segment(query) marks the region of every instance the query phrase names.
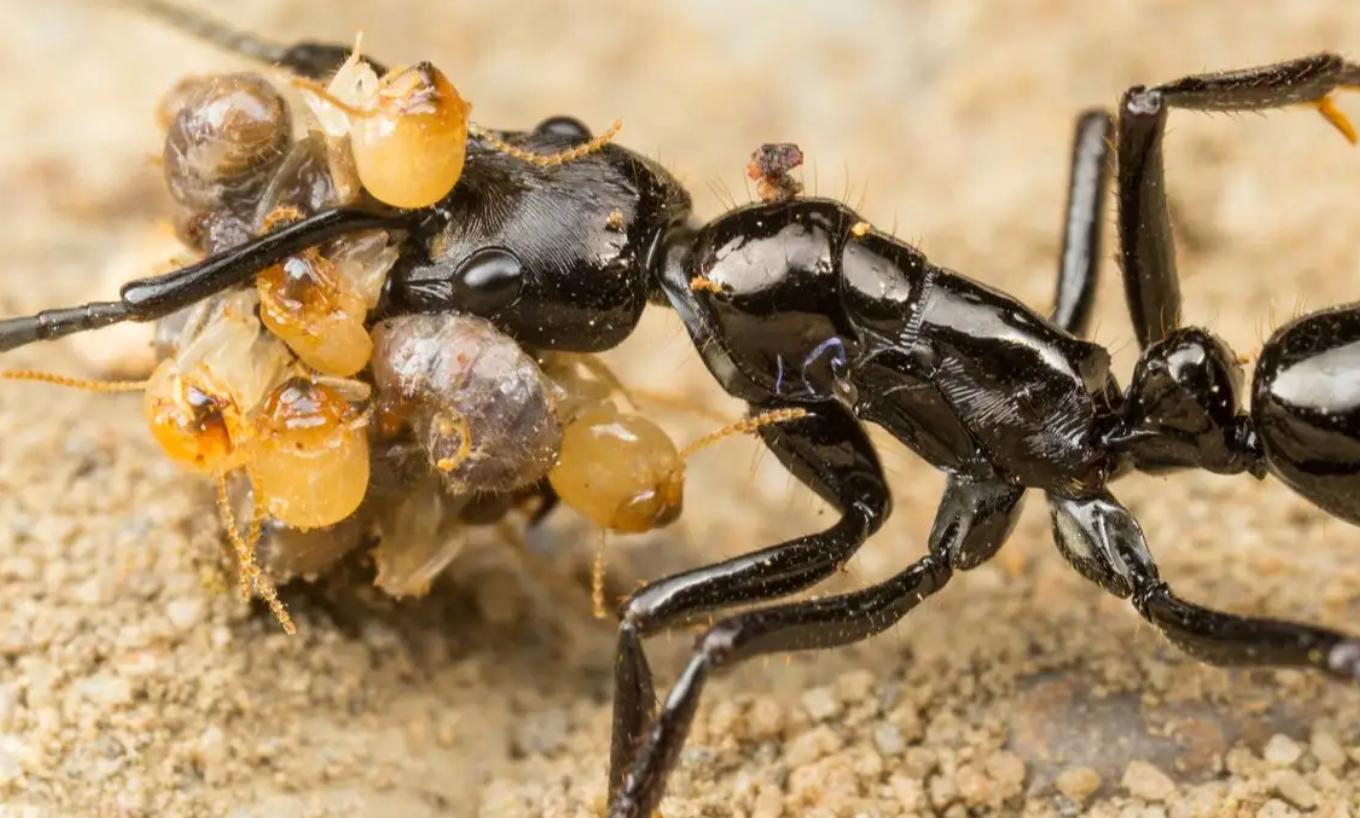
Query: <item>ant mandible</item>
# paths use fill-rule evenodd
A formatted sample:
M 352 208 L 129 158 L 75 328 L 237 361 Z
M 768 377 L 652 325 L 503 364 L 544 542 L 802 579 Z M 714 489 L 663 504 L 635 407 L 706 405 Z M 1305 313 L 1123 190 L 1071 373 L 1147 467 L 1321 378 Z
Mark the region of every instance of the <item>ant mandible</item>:
M 701 226 L 690 221 L 690 197 L 663 167 L 613 143 L 551 168 L 517 161 L 505 148 L 551 153 L 592 142 L 588 130 L 571 118 L 551 118 L 530 132 L 471 133 L 459 182 L 446 197 L 422 207 L 388 207 L 374 201 L 319 212 L 168 274 L 127 284 L 118 299 L 0 321 L 0 351 L 122 321 L 150 321 L 254 279 L 263 269 L 339 235 L 381 227 L 407 236 L 370 322 L 415 313 L 480 317 L 528 348 L 593 353 L 624 341 L 649 302 L 677 312 L 714 379 L 757 414 L 795 408 L 805 414 L 756 430 L 781 463 L 840 512 L 828 529 L 647 584 L 619 606 L 609 813 L 614 818 L 641 818 L 658 806 L 710 674 L 760 654 L 847 645 L 890 627 L 959 571 L 976 567 L 996 553 L 1013 527 L 1027 489 L 1045 492 L 1057 548 L 1080 574 L 1121 598 L 1186 651 L 1208 662 L 1306 667 L 1360 682 L 1360 640 L 1329 629 L 1217 611 L 1182 599 L 1161 578 L 1138 523 L 1107 489 L 1122 474 L 1191 468 L 1276 477 L 1333 516 L 1360 525 L 1360 398 L 1351 384 L 1360 366 L 1360 306 L 1342 306 L 1302 315 L 1274 332 L 1257 359 L 1249 409 L 1242 409 L 1242 373 L 1235 353 L 1207 329 L 1182 326 L 1174 247 L 1164 189 L 1162 141 L 1169 110 L 1256 111 L 1292 105 L 1313 105 L 1352 142 L 1356 134 L 1331 101 L 1336 90 L 1360 84 L 1360 66 L 1323 53 L 1263 67 L 1193 76 L 1125 92 L 1116 117 L 1097 109 L 1078 118 L 1054 310 L 1048 316 L 928 260 L 919 250 L 875 229 L 838 200 L 787 195 L 736 208 Z M 884 582 L 847 594 L 762 607 L 718 620 L 700 635 L 689 662 L 658 707 L 642 638 L 706 612 L 784 597 L 830 576 L 885 522 L 892 502 L 879 460 L 861 424 L 876 423 L 948 476 L 925 556 Z M 1141 354 L 1126 390 L 1110 374 L 1108 351 L 1082 338 L 1091 315 L 1111 146 L 1115 154 L 1119 248 L 1126 295 Z M 345 48 L 302 44 L 254 54 L 315 79 L 326 76 L 349 55 Z

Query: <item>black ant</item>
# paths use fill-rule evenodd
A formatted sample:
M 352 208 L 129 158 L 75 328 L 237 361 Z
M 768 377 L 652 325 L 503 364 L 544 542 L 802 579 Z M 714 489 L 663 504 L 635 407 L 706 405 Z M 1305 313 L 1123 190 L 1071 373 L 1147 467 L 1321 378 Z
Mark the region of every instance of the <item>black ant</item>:
M 558 116 L 527 132 L 470 131 L 460 177 L 450 193 L 421 207 L 386 207 L 373 195 L 307 215 L 175 272 L 127 284 L 120 299 L 0 321 L 0 350 L 128 320 L 150 321 L 255 280 L 265 269 L 338 237 L 378 228 L 400 237 L 399 252 L 368 323 L 480 319 L 530 350 L 584 354 L 613 347 L 629 336 L 646 304 L 668 306 L 679 315 L 714 378 L 755 413 L 796 412 L 755 430 L 792 473 L 840 511 L 829 529 L 650 583 L 621 604 L 610 775 L 610 816 L 640 818 L 658 806 L 709 675 L 759 654 L 845 645 L 886 629 L 951 578 L 993 556 L 1012 530 L 1026 489 L 1044 490 L 1059 551 L 1082 575 L 1123 599 L 1185 650 L 1207 662 L 1311 667 L 1341 679 L 1360 681 L 1360 639 L 1314 626 L 1220 612 L 1180 599 L 1161 578 L 1138 523 L 1107 489 L 1123 474 L 1189 468 L 1277 477 L 1335 517 L 1360 524 L 1360 351 L 1360 307 L 1337 307 L 1301 316 L 1275 331 L 1257 360 L 1249 412 L 1241 408 L 1242 375 L 1236 354 L 1206 329 L 1181 326 L 1179 290 L 1164 188 L 1161 142 L 1170 109 L 1242 111 L 1311 104 L 1354 142 L 1352 127 L 1331 103 L 1334 91 L 1360 84 L 1360 67 L 1329 53 L 1262 67 L 1194 76 L 1125 92 L 1117 116 L 1091 110 L 1078 119 L 1055 307 L 1047 318 L 1006 295 L 931 263 L 916 249 L 874 228 L 839 201 L 798 197 L 784 184 L 770 200 L 739 207 L 701 226 L 690 222 L 689 197 L 665 169 L 620 146 L 596 142 L 580 122 Z M 848 594 L 757 608 L 716 621 L 700 636 L 690 661 L 658 708 L 642 638 L 705 612 L 787 596 L 832 575 L 887 518 L 892 500 L 863 422 L 876 423 L 949 476 L 925 556 L 885 582 Z M 1081 338 L 1090 319 L 1111 145 L 1116 153 L 1119 250 L 1130 313 L 1142 350 L 1129 387 L 1121 389 L 1110 372 L 1108 351 Z M 301 46 L 259 53 L 299 74 L 319 79 L 348 57 L 344 48 Z M 522 157 L 575 151 L 570 161 L 547 168 Z M 433 424 L 437 445 L 455 440 Z

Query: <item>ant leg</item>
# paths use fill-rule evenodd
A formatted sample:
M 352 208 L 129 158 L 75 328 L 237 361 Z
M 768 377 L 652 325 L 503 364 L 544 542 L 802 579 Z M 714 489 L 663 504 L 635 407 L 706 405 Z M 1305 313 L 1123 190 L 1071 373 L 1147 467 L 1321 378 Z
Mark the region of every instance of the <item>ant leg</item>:
M 929 555 L 886 582 L 850 594 L 787 604 L 748 612 L 723 621 L 709 629 L 644 737 L 640 732 L 621 748 L 616 714 L 611 783 L 611 818 L 642 816 L 655 809 L 663 793 L 666 780 L 684 742 L 708 672 L 761 654 L 839 646 L 861 640 L 888 628 L 927 596 L 942 587 L 955 570 L 974 567 L 996 552 L 1013 528 L 1024 490 L 998 482 L 971 482 L 952 476 L 929 536 Z M 639 642 L 631 643 L 646 683 L 647 704 L 651 704 L 652 688 Z M 786 544 L 750 556 L 770 555 Z M 720 565 L 691 574 L 713 573 Z M 758 598 L 746 592 L 741 602 Z M 620 759 L 619 752 L 625 748 L 633 751 Z M 739 601 L 728 596 L 725 605 Z
M 960 570 L 969 570 L 990 559 L 1010 535 L 1019 517 L 1025 489 L 1002 481 L 972 481 L 959 475 L 950 475 L 929 539 L 930 553 L 947 559 L 949 567 Z
M 408 226 L 409 217 L 376 215 L 356 210 L 334 210 L 320 213 L 188 266 L 160 276 L 130 282 L 121 289 L 119 301 L 90 303 L 76 307 L 44 311 L 35 315 L 0 320 L 0 353 L 38 341 L 49 340 L 126 321 L 147 321 L 161 318 L 181 308 L 248 280 L 251 276 L 293 254 L 340 234 L 374 228 L 397 228 Z
M 697 614 L 727 606 L 779 597 L 801 590 L 835 573 L 888 516 L 892 504 L 876 453 L 859 422 L 838 406 L 828 405 L 799 420 L 760 427 L 759 432 L 768 447 L 796 477 L 841 510 L 841 518 L 829 529 L 718 563 L 664 578 L 637 590 L 621 607 L 617 653 L 610 782 L 611 793 L 617 790 L 656 703 L 650 673 L 641 639 L 658 629 L 683 622 Z
M 944 586 L 955 568 L 965 569 L 976 566 L 996 552 L 1010 532 L 1017 517 L 1023 490 L 1000 482 L 971 482 L 952 476 L 930 533 L 930 554 L 887 581 L 862 590 L 842 595 L 764 608 L 731 617 L 710 628 L 699 641 L 691 661 L 675 683 L 660 713 L 654 718 L 612 799 L 610 818 L 641 818 L 658 806 L 668 776 L 684 743 L 708 673 L 762 654 L 840 646 L 863 640 L 892 626 L 925 598 Z
M 1216 611 L 1180 599 L 1161 578 L 1138 523 L 1107 491 L 1089 498 L 1077 499 L 1049 496 L 1055 542 L 1078 572 L 1120 598 L 1130 598 L 1136 610 L 1188 654 L 1207 662 L 1226 665 L 1273 665 L 1313 667 L 1338 677 L 1360 681 L 1360 640 L 1328 629 L 1262 617 L 1250 617 Z
M 1101 254 L 1105 194 L 1108 186 L 1110 142 L 1113 126 L 1111 116 L 1103 110 L 1086 111 L 1078 118 L 1073 143 L 1067 202 L 1064 217 L 1063 240 L 1052 320 L 1071 334 L 1083 337 L 1086 333 L 1094 300 L 1095 282 Z
M 1122 97 L 1118 127 L 1118 226 L 1126 296 L 1135 330 L 1143 348 L 1160 339 L 1179 325 L 1181 305 L 1173 239 L 1167 207 L 1162 150 L 1167 113 L 1171 107 L 1202 111 L 1256 111 L 1296 104 L 1312 104 L 1353 143 L 1356 134 L 1342 114 L 1332 106 L 1330 94 L 1343 87 L 1360 85 L 1360 65 L 1350 64 L 1337 55 L 1325 53 L 1268 66 L 1191 76 L 1150 88 L 1135 85 Z

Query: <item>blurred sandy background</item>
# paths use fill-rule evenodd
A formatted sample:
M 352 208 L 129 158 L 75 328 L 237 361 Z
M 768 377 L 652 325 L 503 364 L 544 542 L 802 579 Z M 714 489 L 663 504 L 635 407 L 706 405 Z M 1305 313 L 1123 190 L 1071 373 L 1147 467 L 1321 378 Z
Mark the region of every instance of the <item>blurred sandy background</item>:
M 507 543 L 487 542 L 423 603 L 336 605 L 302 589 L 287 595 L 303 632 L 292 640 L 236 602 L 222 571 L 210 488 L 179 473 L 153 449 L 136 402 L 11 385 L 0 387 L 0 816 L 593 816 L 603 809 L 613 630 L 591 620 L 578 574 L 596 536 L 565 514 L 518 558 Z M 362 28 L 368 50 L 390 62 L 434 59 L 473 103 L 476 120 L 497 127 L 528 127 L 548 114 L 571 113 L 598 127 L 622 117 L 622 143 L 662 159 L 688 186 L 703 218 L 749 198 L 741 167 L 761 141 L 796 140 L 807 154 L 807 190 L 845 199 L 947 265 L 1044 306 L 1051 297 L 1071 121 L 1081 107 L 1112 104 L 1127 85 L 1335 49 L 1360 57 L 1360 5 L 1352 3 L 966 2 L 366 3 L 241 1 L 197 6 L 275 39 L 349 39 Z M 1213 670 L 1184 659 L 1127 608 L 1071 573 L 1051 547 L 1045 511 L 1036 497 L 1008 548 L 991 564 L 961 577 L 897 628 L 859 648 L 754 664 L 712 686 L 664 808 L 666 818 L 901 815 L 1338 816 L 1360 813 L 1360 692 L 1298 672 Z M 153 113 L 161 94 L 180 77 L 243 64 L 162 26 L 104 4 L 0 0 L 0 205 L 4 217 L 0 315 L 113 295 L 112 276 L 136 276 L 154 225 L 170 211 L 152 157 L 161 150 Z M 1210 325 L 1245 355 L 1290 314 L 1355 298 L 1360 155 L 1308 110 L 1256 117 L 1173 115 L 1167 161 L 1189 320 Z M 1270 482 L 1185 475 L 1124 480 L 1115 490 L 1140 518 L 1167 577 L 1192 600 L 1360 630 L 1360 536 Z M 736 553 L 823 525 L 823 511 L 745 440 L 693 464 L 685 521 L 662 536 L 612 543 L 617 584 Z M 921 551 L 942 481 L 884 440 L 898 502 L 895 518 L 833 586 L 847 588 L 886 575 Z M 628 383 L 724 407 L 677 324 L 664 314 L 649 316 L 638 339 L 610 356 Z M 1113 262 L 1102 271 L 1096 339 L 1113 347 L 1124 380 L 1135 356 Z M 85 358 L 68 342 L 7 355 L 3 364 L 81 373 Z M 653 639 L 655 667 L 664 686 L 691 638 L 683 633 Z M 682 441 L 709 423 L 671 411 L 662 416 Z

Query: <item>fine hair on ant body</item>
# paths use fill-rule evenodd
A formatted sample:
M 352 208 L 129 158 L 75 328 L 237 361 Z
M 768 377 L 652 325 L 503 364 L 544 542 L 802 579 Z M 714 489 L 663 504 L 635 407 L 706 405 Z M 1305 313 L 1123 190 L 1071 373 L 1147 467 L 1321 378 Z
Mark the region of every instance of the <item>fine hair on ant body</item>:
M 792 473 L 839 512 L 827 529 L 648 583 L 620 604 L 609 786 L 612 818 L 648 817 L 660 802 L 710 674 L 761 654 L 845 645 L 887 629 L 961 571 L 981 565 L 1003 546 L 1030 488 L 1044 492 L 1059 552 L 1081 575 L 1122 599 L 1176 644 L 1205 662 L 1307 667 L 1346 681 L 1360 682 L 1360 639 L 1322 627 L 1222 612 L 1182 599 L 1161 577 L 1140 525 L 1108 489 L 1120 475 L 1190 469 L 1276 478 L 1337 519 L 1360 525 L 1360 305 L 1328 308 L 1297 317 L 1274 332 L 1257 359 L 1248 400 L 1237 355 L 1209 329 L 1184 326 L 1161 146 L 1170 110 L 1254 111 L 1311 105 L 1353 142 L 1356 133 L 1332 102 L 1335 91 L 1360 85 L 1360 67 L 1332 54 L 1130 88 L 1114 114 L 1094 109 L 1077 118 L 1055 304 L 1047 315 L 939 265 L 831 198 L 804 197 L 780 176 L 802 155 L 792 146 L 767 146 L 752 161 L 763 199 L 695 224 L 688 194 L 664 168 L 563 116 L 528 131 L 487 131 L 468 124 L 465 103 L 429 63 L 389 72 L 339 46 L 243 47 L 199 26 L 209 38 L 288 69 L 312 101 L 321 130 L 283 151 L 261 146 L 259 155 L 292 157 L 291 176 L 254 176 L 263 160 L 251 157 L 185 180 L 184 203 L 205 189 L 211 205 L 192 214 L 185 231 L 207 255 L 201 262 L 124 286 L 119 299 L 0 321 L 0 351 L 118 322 L 159 320 L 206 302 L 214 315 L 259 316 L 270 331 L 196 318 L 223 338 L 201 354 L 237 347 L 258 353 L 249 390 L 191 384 L 179 390 L 188 460 L 210 455 L 233 467 L 239 440 L 260 441 L 251 469 L 297 475 L 267 458 L 294 456 L 269 436 L 308 436 L 304 452 L 331 452 L 337 474 L 367 468 L 358 429 L 392 429 L 390 444 L 424 456 L 446 488 L 473 484 L 514 496 L 533 473 L 604 525 L 648 527 L 673 519 L 671 467 L 654 470 L 650 493 L 579 493 L 598 432 L 623 429 L 610 408 L 577 412 L 594 426 L 565 437 L 550 406 L 552 360 L 609 350 L 629 336 L 648 303 L 674 310 L 716 382 L 751 408 L 750 428 Z M 702 614 L 786 597 L 833 575 L 889 517 L 892 496 L 863 423 L 875 423 L 948 477 L 925 555 L 882 583 L 845 594 L 751 608 L 709 624 L 669 693 L 658 702 L 643 638 Z M 1127 388 L 1111 374 L 1109 351 L 1083 338 L 1090 321 L 1112 158 L 1123 285 L 1141 352 Z M 332 491 L 310 493 L 285 481 L 262 497 L 286 500 L 269 515 L 286 523 L 297 510 L 303 528 L 336 522 Z M 352 326 L 349 348 L 313 344 L 309 321 L 335 315 Z M 510 451 L 479 457 L 468 441 L 495 420 Z M 313 315 L 304 282 L 334 282 L 344 297 Z M 514 389 L 481 403 L 480 384 L 513 375 Z M 353 394 L 376 389 L 371 415 L 353 412 Z M 438 138 L 425 139 L 406 116 L 424 116 Z M 368 130 L 372 117 L 391 119 L 392 128 Z M 241 145 L 273 146 L 268 135 Z

